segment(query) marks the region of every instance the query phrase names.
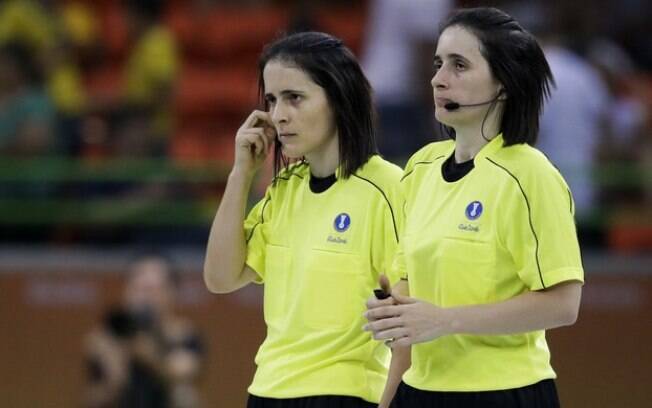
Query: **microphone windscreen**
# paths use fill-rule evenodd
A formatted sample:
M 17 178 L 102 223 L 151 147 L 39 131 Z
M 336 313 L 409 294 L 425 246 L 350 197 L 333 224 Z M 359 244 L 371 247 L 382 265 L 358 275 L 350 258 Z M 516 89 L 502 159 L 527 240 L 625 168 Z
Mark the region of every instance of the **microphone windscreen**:
M 460 104 L 455 102 L 448 102 L 450 103 L 446 103 L 444 106 L 445 109 L 450 111 L 451 110 L 456 110 L 460 108 Z

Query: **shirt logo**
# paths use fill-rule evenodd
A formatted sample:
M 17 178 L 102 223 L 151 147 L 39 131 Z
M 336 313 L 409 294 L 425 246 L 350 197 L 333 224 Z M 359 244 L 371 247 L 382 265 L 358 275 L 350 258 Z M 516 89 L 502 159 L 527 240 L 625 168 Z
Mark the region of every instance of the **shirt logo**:
M 341 213 L 336 216 L 336 217 L 333 224 L 336 231 L 340 232 L 344 232 L 345 231 L 349 228 L 351 221 L 350 216 L 345 213 Z
M 479 201 L 473 201 L 467 206 L 465 211 L 466 217 L 470 220 L 475 220 L 480 217 L 483 211 L 483 207 L 481 202 Z

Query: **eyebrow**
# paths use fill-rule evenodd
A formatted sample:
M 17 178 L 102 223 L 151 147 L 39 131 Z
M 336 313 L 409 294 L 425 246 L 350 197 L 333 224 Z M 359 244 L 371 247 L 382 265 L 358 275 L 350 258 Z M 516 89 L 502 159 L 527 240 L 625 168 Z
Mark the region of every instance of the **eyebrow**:
M 455 58 L 461 59 L 467 62 L 469 62 L 468 58 L 456 53 L 450 53 L 445 56 L 449 59 L 457 59 Z M 439 55 L 435 54 L 434 59 L 436 60 L 440 60 L 443 58 Z
M 305 93 L 305 92 L 297 90 L 287 89 L 289 90 L 284 90 L 280 92 L 281 96 L 284 96 L 290 94 L 299 94 L 304 95 Z M 265 96 L 266 98 L 270 96 L 275 96 L 271 93 L 266 93 Z

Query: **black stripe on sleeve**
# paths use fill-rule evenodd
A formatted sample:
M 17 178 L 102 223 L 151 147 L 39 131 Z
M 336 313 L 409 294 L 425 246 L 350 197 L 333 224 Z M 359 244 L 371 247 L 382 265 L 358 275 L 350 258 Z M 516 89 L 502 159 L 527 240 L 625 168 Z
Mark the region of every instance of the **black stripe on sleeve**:
M 399 238 L 396 223 L 393 209 L 391 204 L 383 190 L 377 185 L 371 181 L 356 174 L 353 174 L 353 176 L 365 181 L 371 184 L 372 185 L 380 192 L 387 203 L 389 207 L 392 219 L 393 227 L 395 235 L 396 242 L 398 243 L 399 242 Z
M 407 173 L 402 176 L 400 180 L 401 182 L 410 175 L 411 175 L 417 165 L 426 164 L 431 164 L 440 159 L 445 157 L 446 156 L 442 155 L 435 158 L 431 161 L 422 161 L 414 163 L 414 164 L 411 170 Z
M 271 197 L 268 197 L 264 203 L 263 206 L 261 213 L 260 221 L 257 222 L 253 227 L 250 234 L 246 239 L 246 245 L 250 241 L 258 225 L 264 223 L 264 212 L 267 205 L 271 200 Z
M 528 211 L 528 219 L 531 231 L 535 240 L 536 247 L 535 248 L 535 258 L 539 276 L 542 286 L 545 290 L 546 288 L 545 284 L 543 280 L 539 259 L 539 242 L 535 230 L 533 226 L 531 210 L 530 204 L 526 194 L 520 182 L 517 177 L 513 174 L 506 168 L 497 163 L 491 159 L 487 157 L 486 159 L 490 162 L 504 171 L 515 180 L 524 198 Z

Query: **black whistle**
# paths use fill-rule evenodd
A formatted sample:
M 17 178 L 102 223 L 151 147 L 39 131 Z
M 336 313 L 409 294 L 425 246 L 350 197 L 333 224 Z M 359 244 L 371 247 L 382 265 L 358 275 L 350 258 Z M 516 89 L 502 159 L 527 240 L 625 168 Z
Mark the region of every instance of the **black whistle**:
M 375 297 L 379 300 L 382 300 L 390 297 L 390 294 L 386 293 L 383 289 L 374 289 L 374 293 Z

